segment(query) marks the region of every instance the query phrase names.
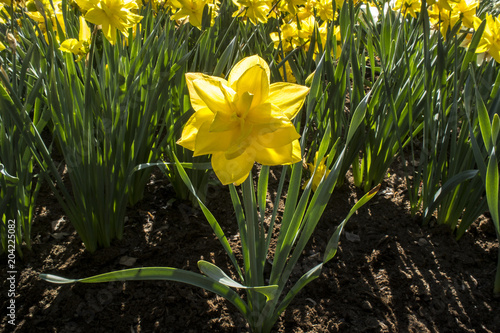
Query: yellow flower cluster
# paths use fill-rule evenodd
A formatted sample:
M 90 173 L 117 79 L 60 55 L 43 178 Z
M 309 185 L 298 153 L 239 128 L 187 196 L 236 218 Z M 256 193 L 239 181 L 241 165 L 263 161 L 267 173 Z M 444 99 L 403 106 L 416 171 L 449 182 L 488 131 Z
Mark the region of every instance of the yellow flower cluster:
M 475 13 L 479 5 L 479 0 L 431 0 L 427 2 L 428 6 L 427 11 L 432 27 L 440 32 L 443 38 L 447 38 L 454 28 L 458 28 L 459 33 L 464 34 L 471 35 L 472 31 L 478 28 L 482 21 Z M 486 16 L 486 26 L 479 45 L 476 49 L 476 53 L 480 54 L 482 58 L 492 58 L 500 63 L 500 20 L 488 14 Z M 409 15 L 416 18 L 421 9 L 422 4 L 420 0 L 397 0 L 392 9 L 396 11 L 400 11 L 404 16 Z M 468 36 L 462 46 L 467 47 L 471 40 Z

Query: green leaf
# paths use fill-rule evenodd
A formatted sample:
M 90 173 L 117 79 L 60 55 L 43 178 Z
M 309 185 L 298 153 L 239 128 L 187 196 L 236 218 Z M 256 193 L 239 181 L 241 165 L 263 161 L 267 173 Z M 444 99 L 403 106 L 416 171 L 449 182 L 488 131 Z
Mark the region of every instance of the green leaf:
M 496 143 L 499 136 L 500 130 L 500 118 L 498 113 L 494 114 L 491 126 L 491 135 L 493 144 L 495 144 Z
M 481 133 L 484 143 L 488 152 L 490 152 L 493 147 L 491 126 L 488 112 L 479 92 L 476 84 L 476 100 L 478 116 Z
M 186 271 L 181 269 L 168 267 L 145 267 L 143 268 L 135 268 L 112 272 L 102 274 L 80 279 L 69 279 L 51 274 L 40 274 L 40 278 L 51 283 L 66 284 L 78 282 L 83 283 L 99 283 L 117 281 L 131 281 L 154 280 L 166 280 L 184 283 L 202 288 L 215 293 L 225 298 L 237 307 L 246 318 L 249 312 L 247 305 L 239 296 L 238 294 L 228 287 L 210 278 L 195 272 Z
M 497 230 L 498 235 L 500 231 L 500 224 L 499 201 L 499 175 L 497 158 L 494 152 L 491 156 L 488 164 L 486 178 L 485 182 L 486 194 L 488 204 L 491 216 Z
M 3 164 L 0 163 L 0 174 L 2 174 L 6 179 L 14 184 L 18 182 L 19 181 L 18 177 L 13 176 L 8 173 L 5 168 Z
M 371 90 L 363 97 L 363 98 L 358 105 L 355 110 L 351 120 L 346 141 L 347 146 L 354 135 L 354 134 L 359 126 L 363 121 L 365 119 L 365 115 L 369 98 L 370 98 Z
M 199 260 L 198 265 L 200 271 L 210 278 L 217 282 L 229 287 L 250 290 L 254 290 L 266 296 L 267 300 L 271 300 L 275 298 L 278 285 L 260 286 L 245 286 L 235 281 L 228 276 L 217 266 L 209 262 L 203 260 Z
M 440 188 L 436 192 L 433 199 L 431 204 L 425 209 L 424 214 L 424 218 L 429 219 L 434 210 L 445 197 L 449 193 L 453 190 L 461 183 L 468 180 L 473 178 L 478 172 L 478 170 L 466 170 L 457 174 L 452 177 Z

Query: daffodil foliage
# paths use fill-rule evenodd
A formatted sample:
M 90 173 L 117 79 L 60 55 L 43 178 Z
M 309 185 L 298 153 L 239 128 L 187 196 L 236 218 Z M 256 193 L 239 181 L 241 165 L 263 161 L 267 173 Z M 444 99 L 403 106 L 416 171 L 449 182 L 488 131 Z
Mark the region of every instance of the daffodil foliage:
M 241 184 L 247 177 L 255 162 L 265 165 L 286 165 L 295 163 L 301 160 L 301 151 L 298 134 L 292 121 L 302 106 L 309 91 L 307 87 L 291 83 L 270 83 L 270 70 L 266 62 L 258 56 L 250 56 L 236 64 L 226 80 L 221 78 L 198 73 L 187 73 L 186 78 L 192 106 L 195 112 L 185 126 L 178 144 L 193 151 L 195 156 L 210 154 L 213 169 L 223 184 Z

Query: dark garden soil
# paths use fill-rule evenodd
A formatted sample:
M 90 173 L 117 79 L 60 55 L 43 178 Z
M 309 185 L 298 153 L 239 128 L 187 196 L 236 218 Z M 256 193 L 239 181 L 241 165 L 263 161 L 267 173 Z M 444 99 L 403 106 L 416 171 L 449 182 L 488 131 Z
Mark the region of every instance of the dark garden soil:
M 202 258 L 216 263 L 230 273 L 228 260 L 200 210 L 192 208 L 189 201 L 176 200 L 171 186 L 159 173 L 155 173 L 147 187 L 144 199 L 128 211 L 123 239 L 93 254 L 87 252 L 54 198 L 46 188 L 41 191 L 33 227 L 34 250 L 16 261 L 16 326 L 8 325 L 6 316 L 8 283 L 6 269 L 0 271 L 2 288 L 0 332 L 234 332 L 247 332 L 248 328 L 236 309 L 217 295 L 184 284 L 162 281 L 135 281 L 92 284 L 55 285 L 41 280 L 38 273 L 51 273 L 70 278 L 79 278 L 132 267 L 167 266 L 197 271 L 196 262 Z M 448 227 L 433 225 L 422 227 L 419 217 L 410 216 L 404 182 L 401 174 L 391 171 L 391 176 L 383 183 L 379 194 L 352 217 L 342 238 L 337 256 L 327 264 L 319 278 L 303 289 L 282 315 L 274 329 L 279 332 L 500 332 L 500 299 L 493 297 L 493 282 L 498 254 L 496 235 L 489 215 L 483 215 L 459 241 L 455 240 Z M 292 277 L 293 281 L 319 262 L 328 239 L 362 193 L 354 188 L 347 179 L 345 185 L 336 189 L 298 268 Z M 235 249 L 238 244 L 236 224 L 227 187 L 210 187 L 208 206 L 221 224 Z M 7 268 L 7 259 L 4 254 L 0 259 Z

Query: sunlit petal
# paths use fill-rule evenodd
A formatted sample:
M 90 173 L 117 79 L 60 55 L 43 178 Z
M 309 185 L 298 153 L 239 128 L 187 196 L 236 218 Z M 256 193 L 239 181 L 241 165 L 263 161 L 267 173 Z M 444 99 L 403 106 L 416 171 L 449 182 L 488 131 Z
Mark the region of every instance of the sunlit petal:
M 261 149 L 256 150 L 256 161 L 261 164 L 266 165 L 284 165 L 296 163 L 301 161 L 301 149 L 299 141 L 295 140 L 293 142 L 282 147 Z
M 229 147 L 233 141 L 236 136 L 238 135 L 238 131 L 232 130 L 221 132 L 210 132 L 209 129 L 211 125 L 209 122 L 204 122 L 201 126 L 196 137 L 195 143 L 195 147 L 193 156 L 197 156 L 216 153 L 217 152 L 226 151 Z
M 248 107 L 253 107 L 260 104 L 266 100 L 269 94 L 269 80 L 268 73 L 269 69 L 262 66 L 262 64 L 256 64 L 251 67 L 247 68 L 240 76 L 238 80 L 231 86 L 240 96 L 244 93 L 248 93 L 253 95 L 252 105 Z
M 268 102 L 273 104 L 280 108 L 283 113 L 290 119 L 293 119 L 301 108 L 310 89 L 307 87 L 295 84 L 282 82 L 280 83 L 275 83 L 270 86 L 270 92 L 267 101 Z
M 197 111 L 191 116 L 183 129 L 181 139 L 178 140 L 177 143 L 187 149 L 194 151 L 195 147 L 196 137 L 202 125 L 206 123 L 210 124 L 214 118 L 214 114 L 206 107 Z
M 271 132 L 266 132 L 261 130 L 259 131 L 264 134 L 255 133 L 254 138 L 255 136 L 254 144 L 258 144 L 264 148 L 279 148 L 284 146 L 296 140 L 301 137 L 300 136 L 291 122 L 288 126 L 284 126 L 276 130 Z M 258 128 L 256 132 L 260 130 Z
M 240 94 L 248 92 L 257 96 L 258 100 L 265 101 L 268 95 L 270 78 L 270 70 L 268 65 L 263 59 L 256 55 L 245 58 L 236 64 L 228 76 L 228 85 Z M 255 99 L 253 103 L 256 103 Z
M 221 90 L 220 85 L 221 81 L 217 78 L 211 76 L 203 75 L 202 77 L 197 79 L 192 82 L 193 87 L 201 101 L 214 113 L 219 112 L 224 112 L 231 113 L 230 102 L 226 99 L 224 94 Z
M 250 171 L 253 167 L 254 161 L 253 157 L 245 153 L 236 158 L 229 160 L 226 158 L 224 153 L 214 153 L 211 160 L 213 169 L 215 173 L 223 185 L 227 185 L 233 183 L 237 185 L 241 184 L 248 176 Z

